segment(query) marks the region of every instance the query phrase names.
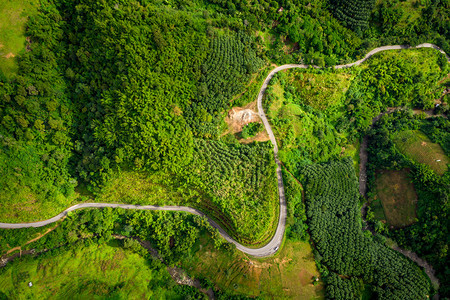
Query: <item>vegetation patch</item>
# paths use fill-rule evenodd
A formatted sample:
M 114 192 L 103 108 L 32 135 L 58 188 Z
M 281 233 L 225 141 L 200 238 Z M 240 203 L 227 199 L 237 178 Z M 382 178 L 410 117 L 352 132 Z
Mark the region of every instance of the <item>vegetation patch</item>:
M 0 78 L 3 73 L 8 78 L 17 71 L 18 67 L 14 57 L 19 55 L 24 51 L 26 42 L 25 31 L 26 24 L 28 17 L 33 15 L 36 13 L 39 1 L 37 0 L 9 0 L 0 2 L 0 15 L 2 16 L 0 20 Z
M 313 286 L 313 277 L 319 277 L 311 247 L 308 242 L 296 241 L 286 241 L 283 247 L 275 257 L 264 259 L 252 259 L 239 252 L 229 252 L 215 250 L 210 240 L 206 239 L 200 240 L 202 246 L 198 245 L 199 249 L 193 256 L 183 261 L 183 266 L 189 273 L 198 278 L 204 278 L 213 282 L 222 290 L 227 291 L 231 294 L 239 294 L 251 297 L 276 298 L 317 299 L 323 299 L 324 293 L 324 287 L 323 282 Z
M 362 230 L 359 202 L 358 182 L 352 166 L 352 162 L 349 158 L 342 161 L 334 161 L 324 164 L 307 166 L 302 171 L 303 181 L 305 189 L 306 209 L 311 236 L 319 253 L 318 260 L 320 265 L 324 266 L 329 270 L 321 270 L 329 278 L 327 288 L 327 297 L 334 299 L 341 299 L 360 298 L 364 289 L 364 284 L 372 285 L 378 298 L 425 298 L 430 292 L 430 283 L 421 270 L 414 263 L 380 242 L 372 240 L 371 235 L 365 235 Z
M 295 88 L 297 92 L 297 99 L 302 103 L 310 106 L 318 110 L 325 110 L 340 103 L 349 87 L 354 76 L 348 73 L 313 73 L 312 71 L 298 70 L 292 70 L 290 78 L 292 84 Z
M 414 223 L 417 217 L 416 209 L 417 205 L 417 196 L 413 185 L 410 178 L 409 170 L 403 170 L 399 171 L 391 170 L 382 170 L 377 176 L 376 183 L 377 196 L 381 201 L 388 224 L 395 227 L 403 227 Z
M 176 286 L 165 267 L 159 261 L 147 259 L 129 250 L 118 247 L 120 242 L 111 242 L 110 245 L 99 245 L 93 244 L 86 246 L 81 243 L 69 250 L 52 250 L 48 253 L 42 254 L 36 257 L 28 257 L 0 269 L 0 281 L 1 291 L 0 295 L 9 298 L 51 298 L 55 297 L 72 298 L 75 294 L 78 299 L 89 298 L 109 298 L 114 297 L 120 299 L 164 298 L 177 299 L 181 289 Z M 56 256 L 53 252 L 58 252 Z
M 253 122 L 244 126 L 241 133 L 242 137 L 242 138 L 247 139 L 255 136 L 264 129 L 262 123 L 254 122 Z
M 231 220 L 231 233 L 240 241 L 246 243 L 261 243 L 271 238 L 278 221 L 278 197 L 277 182 L 275 172 L 276 167 L 273 157 L 272 143 L 268 142 L 248 144 L 226 144 L 222 142 L 207 140 L 195 140 L 195 148 L 193 163 L 190 168 L 184 171 L 188 185 L 204 192 L 206 198 L 211 200 L 211 204 Z M 211 205 L 205 205 L 206 212 L 211 209 Z M 202 208 L 202 203 L 199 198 L 198 205 Z
M 440 145 L 432 142 L 425 134 L 417 130 L 407 130 L 396 133 L 392 138 L 395 144 L 400 151 L 401 152 L 417 162 L 425 164 L 431 167 L 437 174 L 442 175 L 448 170 L 448 165 L 450 161 L 449 157 L 444 152 Z
M 192 190 L 189 194 L 184 189 L 176 188 L 176 182 L 179 182 L 179 179 L 166 173 L 156 172 L 152 174 L 148 173 L 132 171 L 123 171 L 104 185 L 101 191 L 94 201 L 100 202 L 119 203 L 126 203 L 144 205 L 176 205 L 188 203 L 200 196 Z
M 376 214 L 381 208 L 381 203 L 378 199 L 374 204 L 378 207 L 373 211 L 378 220 L 371 221 L 376 231 L 393 238 L 401 248 L 411 249 L 420 257 L 432 265 L 440 282 L 439 295 L 448 295 L 449 278 L 446 274 L 448 251 L 448 224 L 449 208 L 447 204 L 450 190 L 448 171 L 442 177 L 433 171 L 430 166 L 412 159 L 410 155 L 399 151 L 398 143 L 394 141 L 398 135 L 411 134 L 415 136 L 423 133 L 416 131 L 419 129 L 427 133 L 433 141 L 442 145 L 444 149 L 448 149 L 447 145 L 449 125 L 447 118 L 439 117 L 425 119 L 409 111 L 399 111 L 383 116 L 374 126 L 370 134 L 368 151 L 369 161 L 367 174 L 369 191 L 369 197 L 374 197 L 377 191 L 376 180 L 377 170 L 392 169 L 408 169 L 418 198 L 417 205 L 417 218 L 412 225 L 401 228 L 391 228 L 378 221 L 384 217 Z M 369 220 L 372 216 L 369 211 L 366 218 Z M 421 138 L 417 147 L 421 147 L 422 140 Z M 428 155 L 433 155 L 432 151 Z

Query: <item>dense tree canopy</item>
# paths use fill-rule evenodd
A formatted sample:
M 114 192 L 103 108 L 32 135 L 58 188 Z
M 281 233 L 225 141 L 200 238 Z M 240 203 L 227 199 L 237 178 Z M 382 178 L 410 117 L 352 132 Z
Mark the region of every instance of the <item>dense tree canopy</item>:
M 425 298 L 431 288 L 428 280 L 419 268 L 414 263 L 395 251 L 365 235 L 361 228 L 361 218 L 358 206 L 359 200 L 357 179 L 350 158 L 343 161 L 334 161 L 324 164 L 306 166 L 302 172 L 304 179 L 306 208 L 311 237 L 321 257 L 321 261 L 330 271 L 344 276 L 360 278 L 366 283 L 372 285 L 374 292 L 379 299 Z M 339 299 L 347 299 L 348 295 L 356 295 L 355 286 L 361 289 L 362 285 L 348 281 L 337 279 L 335 275 L 331 275 L 331 282 L 336 287 L 327 289 L 329 297 Z M 339 292 L 335 290 L 345 287 L 344 291 Z

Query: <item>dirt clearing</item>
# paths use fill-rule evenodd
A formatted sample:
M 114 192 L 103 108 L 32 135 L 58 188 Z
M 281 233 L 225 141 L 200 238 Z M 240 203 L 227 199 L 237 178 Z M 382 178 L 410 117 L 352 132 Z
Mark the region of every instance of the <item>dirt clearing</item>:
M 250 123 L 255 122 L 262 123 L 257 110 L 256 101 L 254 101 L 243 107 L 234 107 L 229 111 L 227 117 L 224 119 L 228 126 L 228 128 L 222 135 L 230 134 L 234 134 L 238 140 L 242 143 L 249 143 L 255 141 L 265 141 L 269 140 L 268 134 L 265 129 L 260 132 L 255 136 L 247 139 L 242 139 L 240 134 L 244 126 Z

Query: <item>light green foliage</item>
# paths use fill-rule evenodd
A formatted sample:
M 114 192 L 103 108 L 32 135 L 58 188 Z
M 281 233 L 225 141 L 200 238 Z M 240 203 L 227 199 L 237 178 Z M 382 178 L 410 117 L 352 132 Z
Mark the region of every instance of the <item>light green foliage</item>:
M 126 171 L 119 172 L 110 180 L 103 185 L 101 191 L 97 194 L 96 202 L 127 203 L 144 205 L 148 204 L 159 205 L 170 205 L 196 203 L 201 196 L 199 192 L 194 189 L 184 189 L 179 186 L 182 180 L 179 178 L 164 172 L 156 172 L 150 173 L 146 172 Z
M 388 51 L 380 53 L 370 59 L 367 63 L 363 65 L 360 73 L 351 84 L 346 96 L 346 115 L 337 120 L 338 126 L 338 131 L 349 131 L 351 135 L 355 135 L 367 129 L 372 123 L 372 119 L 389 107 L 404 106 L 415 108 L 429 108 L 433 106 L 434 100 L 442 93 L 443 87 L 438 83 L 446 74 L 448 66 L 440 63 L 442 55 L 433 49 L 416 49 L 414 50 Z
M 406 130 L 394 134 L 393 141 L 401 153 L 405 154 L 416 162 L 425 164 L 431 167 L 437 174 L 442 175 L 448 170 L 448 165 L 450 161 L 449 157 L 444 152 L 440 145 L 432 142 L 429 138 L 420 131 Z
M 2 222 L 13 222 L 19 219 L 25 221 L 29 221 L 36 220 L 43 217 L 51 217 L 57 211 L 63 210 L 66 207 L 74 200 L 75 195 L 72 191 L 77 182 L 71 179 L 65 168 L 60 168 L 61 163 L 68 163 L 58 159 L 58 155 L 62 154 L 59 149 L 55 149 L 54 154 L 49 157 L 47 153 L 42 149 L 38 149 L 33 145 L 27 145 L 9 138 L 0 139 L 0 141 L 5 147 L 0 152 L 0 191 L 0 218 Z M 46 156 L 45 160 L 41 159 Z
M 366 92 L 372 93 L 375 101 L 379 101 L 384 105 L 390 107 L 411 104 L 416 107 L 423 108 L 431 108 L 433 104 L 433 100 L 443 92 L 437 83 L 440 79 L 446 75 L 447 65 L 441 66 L 438 62 L 441 54 L 432 49 L 420 49 L 412 51 L 393 51 L 377 55 L 369 61 L 367 67 L 361 74 L 360 80 L 365 84 L 367 88 Z
M 320 280 L 314 286 L 311 279 L 320 275 L 315 264 L 312 247 L 309 242 L 286 240 L 276 256 L 260 259 L 249 257 L 237 251 L 232 252 L 214 248 L 213 242 L 207 237 L 202 237 L 195 246 L 196 252 L 183 260 L 183 267 L 192 276 L 219 288 L 228 295 L 224 299 L 233 299 L 232 296 L 245 296 L 253 298 L 258 297 L 262 299 L 282 298 L 293 299 L 324 299 L 324 281 Z
M 280 157 L 286 165 L 289 170 L 295 171 L 298 166 L 309 163 L 312 161 L 326 161 L 332 157 L 337 157 L 341 151 L 340 144 L 345 142 L 337 132 L 334 127 L 324 113 L 305 104 L 299 88 L 295 88 L 290 82 L 295 82 L 295 79 L 283 73 L 278 73 L 272 80 L 263 100 L 265 108 L 267 107 L 269 117 L 280 147 Z M 335 98 L 340 100 L 341 94 Z M 338 101 L 337 106 L 342 105 Z M 299 77 L 304 74 L 300 73 Z
M 263 125 L 260 123 L 256 122 L 252 122 L 244 126 L 241 133 L 242 137 L 243 138 L 245 139 L 256 136 L 259 132 L 263 130 Z
M 42 254 L 35 258 L 27 257 L 0 271 L 0 281 L 1 291 L 0 296 L 23 299 L 27 298 L 42 299 L 56 297 L 81 299 L 90 298 L 140 299 L 144 298 L 175 299 L 182 299 L 181 293 L 183 289 L 176 287 L 176 283 L 171 278 L 165 266 L 156 260 L 146 259 L 135 253 L 118 247 L 116 242 L 110 246 L 93 244 L 85 246 L 81 243 L 69 250 L 52 250 L 48 253 Z M 57 251 L 58 255 L 53 254 L 52 251 Z M 30 281 L 33 287 L 27 286 Z
M 333 73 L 328 72 L 326 73 L 313 73 L 312 71 L 298 70 L 293 70 L 289 75 L 290 82 L 295 89 L 296 95 L 296 101 L 297 101 L 305 105 L 309 105 L 315 109 L 322 111 L 326 110 L 340 104 L 343 100 L 345 94 L 349 87 L 354 76 L 350 73 L 339 72 Z

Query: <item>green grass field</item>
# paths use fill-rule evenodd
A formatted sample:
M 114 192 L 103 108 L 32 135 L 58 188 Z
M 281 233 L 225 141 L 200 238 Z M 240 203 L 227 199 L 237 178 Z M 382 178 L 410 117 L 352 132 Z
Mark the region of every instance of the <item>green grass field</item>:
M 308 242 L 294 242 L 286 240 L 279 254 L 274 257 L 263 259 L 252 259 L 237 251 L 231 252 L 220 251 L 215 249 L 210 239 L 202 238 L 197 245 L 198 249 L 193 256 L 182 262 L 182 266 L 191 275 L 198 278 L 207 278 L 216 284 L 218 288 L 234 293 L 254 297 L 259 296 L 265 299 L 324 299 L 324 286 L 323 282 L 315 286 L 311 283 L 313 276 L 320 276 L 316 267 L 311 247 Z
M 284 102 L 285 102 L 284 94 L 284 90 L 280 83 L 277 83 L 272 86 L 273 88 L 273 93 L 276 97 L 270 107 L 267 111 L 268 116 L 273 119 L 274 118 L 278 115 L 278 113 L 282 107 Z
M 360 168 L 359 163 L 360 165 L 360 155 L 359 157 L 360 149 L 360 143 L 361 142 L 357 141 L 355 143 L 347 145 L 343 151 L 342 154 L 342 156 L 349 156 L 352 158 L 353 164 L 356 174 L 357 177 L 359 177 L 359 172 Z
M 174 205 L 189 202 L 189 197 L 180 191 L 183 189 L 177 189 L 176 180 L 170 176 L 160 172 L 152 174 L 148 174 L 131 171 L 124 171 L 118 176 L 109 181 L 103 188 L 96 201 L 101 202 L 124 203 L 128 203 L 144 205 L 152 204 L 155 205 Z
M 0 5 L 0 72 L 9 77 L 18 70 L 14 57 L 18 55 L 23 51 L 25 51 L 25 45 L 26 41 L 24 33 L 25 29 L 25 24 L 29 16 L 34 14 L 37 10 L 39 0 L 1 0 Z
M 166 269 L 157 262 L 147 260 L 137 254 L 116 246 L 121 241 L 112 241 L 111 246 L 103 245 L 81 246 L 69 251 L 59 251 L 58 255 L 41 255 L 35 258 L 28 257 L 22 260 L 14 262 L 12 266 L 0 271 L 0 291 L 10 299 L 112 299 L 158 299 L 177 298 L 176 291 L 170 291 L 175 284 Z M 33 286 L 29 287 L 28 282 L 32 282 Z
M 410 171 L 406 170 L 397 171 L 393 170 L 382 170 L 377 176 L 375 185 L 376 184 L 377 197 L 380 201 L 388 224 L 395 227 L 403 227 L 414 223 L 417 216 L 416 212 L 417 198 L 413 185 L 408 176 Z M 376 217 L 380 217 L 380 212 L 375 212 Z
M 450 163 L 450 159 L 445 154 L 440 145 L 432 142 L 424 133 L 416 130 L 406 130 L 408 131 L 397 132 L 393 137 L 394 142 L 400 152 L 406 155 L 418 163 L 422 163 L 430 166 L 437 174 L 442 175 L 448 170 L 448 164 Z

